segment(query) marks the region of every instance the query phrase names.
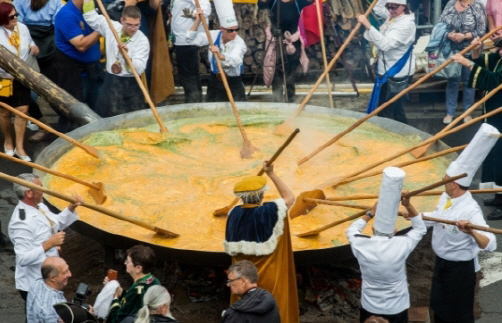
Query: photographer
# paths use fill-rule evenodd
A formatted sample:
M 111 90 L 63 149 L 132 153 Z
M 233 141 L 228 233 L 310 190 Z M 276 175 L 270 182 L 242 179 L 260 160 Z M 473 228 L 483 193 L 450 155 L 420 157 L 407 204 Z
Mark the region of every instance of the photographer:
M 41 268 L 42 278 L 35 281 L 31 286 L 28 294 L 26 307 L 27 313 L 27 322 L 34 323 L 58 323 L 59 317 L 52 305 L 66 301 L 63 291 L 68 282 L 68 279 L 72 276 L 66 261 L 59 257 L 47 257 L 43 263 Z

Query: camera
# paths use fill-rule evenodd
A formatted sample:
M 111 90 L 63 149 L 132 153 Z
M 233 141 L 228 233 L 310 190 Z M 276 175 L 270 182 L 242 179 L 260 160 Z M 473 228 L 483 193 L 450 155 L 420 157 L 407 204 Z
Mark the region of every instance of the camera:
M 89 304 L 85 303 L 85 302 L 87 298 L 91 293 L 91 291 L 88 285 L 80 282 L 75 293 L 75 296 L 72 302 L 72 303 L 80 306 L 87 310 L 89 310 Z

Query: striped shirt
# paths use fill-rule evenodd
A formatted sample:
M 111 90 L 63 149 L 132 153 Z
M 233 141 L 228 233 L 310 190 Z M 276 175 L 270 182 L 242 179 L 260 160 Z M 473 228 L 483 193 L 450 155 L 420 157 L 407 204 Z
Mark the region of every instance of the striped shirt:
M 63 292 L 54 289 L 46 285 L 43 279 L 38 279 L 32 284 L 28 293 L 26 305 L 27 317 L 27 322 L 32 323 L 57 323 L 59 317 L 52 305 L 59 303 L 66 302 Z

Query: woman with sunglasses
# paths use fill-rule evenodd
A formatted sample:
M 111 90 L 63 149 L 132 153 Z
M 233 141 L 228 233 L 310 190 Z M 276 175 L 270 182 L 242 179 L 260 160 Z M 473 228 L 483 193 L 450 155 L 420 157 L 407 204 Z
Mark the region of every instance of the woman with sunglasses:
M 439 22 L 447 24 L 449 31 L 447 37 L 451 44 L 453 50 L 458 52 L 469 46 L 471 42 L 474 38 L 483 36 L 486 31 L 486 14 L 482 3 L 477 0 L 450 0 L 446 5 L 440 17 Z M 474 102 L 475 90 L 467 85 L 471 71 L 465 65 L 462 69 L 460 77 L 447 79 L 446 96 L 446 115 L 442 122 L 445 124 L 451 123 L 455 115 L 458 103 L 458 97 L 460 81 L 463 83 L 463 95 L 462 102 L 464 111 L 468 109 Z M 471 120 L 472 116 L 466 116 L 463 121 L 467 122 Z M 470 57 L 472 53 L 468 52 L 465 56 Z
M 18 15 L 13 5 L 7 2 L 1 2 L 0 7 L 0 44 L 17 56 L 26 61 L 30 55 L 36 56 L 40 51 L 33 41 L 26 25 L 17 22 Z M 4 144 L 4 153 L 10 156 L 16 156 L 25 161 L 31 161 L 24 148 L 24 139 L 27 120 L 16 115 L 14 121 L 15 144 L 11 132 L 11 112 L 0 107 L 0 127 L 5 139 Z M 9 105 L 24 113 L 28 113 L 28 107 L 30 103 L 30 89 L 23 85 L 2 69 L 0 69 L 0 77 L 4 90 L 0 89 L 0 101 Z M 5 90 L 10 88 L 10 92 Z
M 405 0 L 395 0 L 389 1 L 381 0 L 375 5 L 374 10 L 377 15 L 385 19 L 379 30 L 372 26 L 366 16 L 362 15 L 358 16 L 358 21 L 367 29 L 364 33 L 364 37 L 376 46 L 378 59 L 377 64 L 377 74 L 379 77 L 377 85 L 381 86 L 379 96 L 374 103 L 378 102 L 378 106 L 389 100 L 408 86 L 409 82 L 415 71 L 415 58 L 412 52 L 412 46 L 415 40 L 416 27 L 414 15 L 410 11 L 408 6 Z M 407 123 L 407 119 L 400 99 L 379 113 L 379 116 L 390 118 L 403 123 Z M 385 82 L 385 75 L 387 75 L 387 81 Z

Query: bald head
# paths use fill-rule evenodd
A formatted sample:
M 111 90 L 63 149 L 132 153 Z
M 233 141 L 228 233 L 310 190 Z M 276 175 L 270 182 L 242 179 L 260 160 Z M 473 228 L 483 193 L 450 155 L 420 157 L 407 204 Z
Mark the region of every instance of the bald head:
M 47 257 L 43 263 L 41 269 L 42 277 L 46 284 L 51 287 L 57 290 L 62 290 L 67 284 L 68 280 L 71 276 L 71 271 L 70 273 L 69 267 L 64 259 L 59 257 Z

